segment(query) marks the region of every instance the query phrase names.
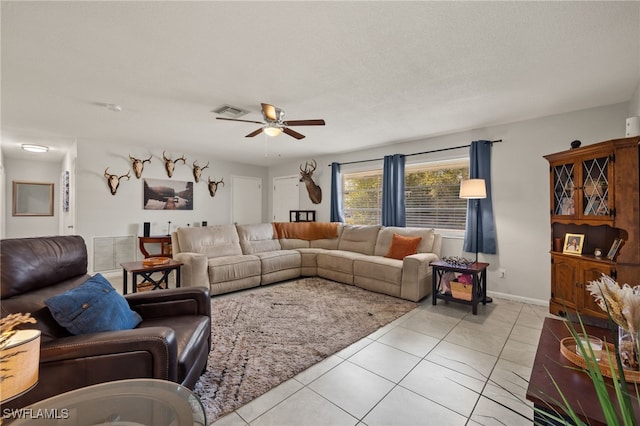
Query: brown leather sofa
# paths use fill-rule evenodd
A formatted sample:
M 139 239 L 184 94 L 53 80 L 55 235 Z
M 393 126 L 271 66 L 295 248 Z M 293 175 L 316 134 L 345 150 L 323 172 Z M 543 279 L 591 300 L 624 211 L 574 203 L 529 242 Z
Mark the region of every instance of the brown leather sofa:
M 2 317 L 12 313 L 30 313 L 37 319 L 37 324 L 26 324 L 23 328 L 37 328 L 42 331 L 39 380 L 35 388 L 15 399 L 3 404 L 6 408 L 19 408 L 54 395 L 86 386 L 109 381 L 134 378 L 152 378 L 168 380 L 193 388 L 206 365 L 211 343 L 211 307 L 208 289 L 195 287 L 142 292 L 125 296 L 131 308 L 142 317 L 142 321 L 135 329 L 76 335 L 72 335 L 55 321 L 44 302 L 48 298 L 78 286 L 91 277 L 87 273 L 87 252 L 84 240 L 78 236 L 45 237 L 1 240 L 0 245 L 1 291 L 0 296 Z

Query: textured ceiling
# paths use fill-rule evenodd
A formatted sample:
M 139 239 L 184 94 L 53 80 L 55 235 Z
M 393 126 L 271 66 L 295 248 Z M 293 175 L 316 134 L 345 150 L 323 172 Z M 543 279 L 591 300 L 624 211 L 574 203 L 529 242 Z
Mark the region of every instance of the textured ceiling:
M 344 152 L 603 105 L 629 101 L 640 80 L 640 2 L 136 2 L 1 2 L 2 69 L 1 106 L 3 152 L 10 158 L 15 156 L 14 145 L 32 141 L 60 147 L 76 139 L 79 144 L 126 143 L 140 156 L 166 149 L 209 154 L 214 158 L 271 166 L 295 158 Z M 251 111 L 243 119 L 260 120 L 259 102 L 271 103 L 285 109 L 288 120 L 325 118 L 326 127 L 295 127 L 308 138 L 299 141 L 284 135 L 268 139 L 268 157 L 263 134 L 249 140 L 243 136 L 260 126 L 216 120 L 212 110 L 226 103 Z M 111 112 L 103 106 L 108 103 L 122 105 L 122 112 Z

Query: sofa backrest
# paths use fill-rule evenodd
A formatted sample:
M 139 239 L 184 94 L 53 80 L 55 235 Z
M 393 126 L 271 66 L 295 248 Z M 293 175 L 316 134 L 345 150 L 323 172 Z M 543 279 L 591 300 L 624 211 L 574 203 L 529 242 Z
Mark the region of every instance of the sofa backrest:
M 434 253 L 436 249 L 439 257 L 440 245 L 435 242 L 441 238 L 439 234 L 436 234 L 434 229 L 427 228 L 407 227 L 382 227 L 378 234 L 374 254 L 377 256 L 384 256 L 388 251 L 394 234 L 409 237 L 421 237 L 422 239 L 419 244 L 417 250 L 418 253 Z
M 380 226 L 374 225 L 344 225 L 342 232 L 340 236 L 337 249 L 341 250 L 350 251 L 368 255 L 373 255 Z
M 236 225 L 237 230 L 243 254 L 251 254 L 279 250 L 282 248 L 279 240 L 275 238 L 273 227 L 271 223 L 262 223 L 260 224 L 254 224 Z
M 0 299 L 6 299 L 24 293 L 50 286 L 87 273 L 87 250 L 83 238 L 79 236 L 52 236 L 29 238 L 7 239 L 0 241 L 0 262 L 1 272 L 0 276 L 1 286 Z
M 84 240 L 79 236 L 52 236 L 31 238 L 5 239 L 0 242 L 1 298 L 0 308 L 1 316 L 18 313 L 30 313 L 37 323 L 17 327 L 22 328 L 39 329 L 42 333 L 42 343 L 61 336 L 67 336 L 71 334 L 56 322 L 44 302 L 48 298 L 62 293 L 80 285 L 90 277 L 87 273 L 87 252 Z
M 237 231 L 235 225 L 213 225 L 204 227 L 178 227 L 174 234 L 174 238 L 177 242 L 178 247 L 174 247 L 174 253 L 181 252 L 192 252 L 206 255 L 208 258 L 212 258 L 243 254 L 241 248 Z

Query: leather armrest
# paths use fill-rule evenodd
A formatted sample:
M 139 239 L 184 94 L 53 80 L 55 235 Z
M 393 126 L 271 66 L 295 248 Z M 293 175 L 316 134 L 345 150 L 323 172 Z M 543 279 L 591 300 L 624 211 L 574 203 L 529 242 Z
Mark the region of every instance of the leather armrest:
M 126 362 L 126 354 L 144 352 L 150 354 L 153 365 L 153 371 L 158 372 L 168 380 L 176 380 L 177 374 L 177 345 L 175 332 L 167 327 L 148 327 L 138 329 L 114 331 L 64 337 L 41 343 L 40 364 L 64 363 L 72 360 L 83 359 L 89 367 L 92 363 L 103 369 L 101 357 L 111 357 L 115 354 L 120 356 L 120 362 Z
M 169 316 L 192 315 L 199 315 L 211 317 L 211 302 L 209 294 L 209 289 L 204 287 L 192 287 L 188 288 L 167 289 L 128 294 L 124 296 L 131 308 L 140 314 L 142 318 L 164 318 Z

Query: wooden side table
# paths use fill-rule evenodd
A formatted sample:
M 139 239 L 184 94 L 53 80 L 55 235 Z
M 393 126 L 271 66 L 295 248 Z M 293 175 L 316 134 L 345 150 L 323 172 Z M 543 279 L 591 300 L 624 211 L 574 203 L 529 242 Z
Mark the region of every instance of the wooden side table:
M 588 375 L 563 356 L 560 350 L 560 340 L 571 335 L 565 321 L 546 317 L 544 321 L 532 370 L 526 394 L 526 398 L 534 403 L 534 407 L 550 414 L 561 413 L 562 399 L 556 387 L 557 383 L 568 403 L 588 425 L 606 425 L 607 421 L 603 413 L 592 381 Z M 587 334 L 600 338 L 611 343 L 614 337 L 609 329 L 585 325 Z M 628 391 L 630 395 L 636 418 L 640 420 L 640 405 L 636 398 L 635 383 L 628 383 Z M 562 423 L 550 421 L 541 414 L 534 412 L 535 424 L 549 426 Z M 605 378 L 610 399 L 617 405 L 617 396 L 611 379 Z M 579 331 L 581 325 L 573 323 Z
M 437 305 L 437 299 L 472 305 L 472 314 L 477 316 L 477 306 L 480 301 L 484 305 L 493 301 L 486 294 L 487 287 L 486 276 L 486 270 L 490 263 L 476 262 L 467 266 L 463 266 L 453 265 L 443 261 L 430 262 L 432 269 L 432 304 Z M 440 282 L 445 272 L 454 272 L 468 274 L 472 275 L 473 279 L 472 292 L 472 299 L 469 301 L 453 297 L 452 295 L 440 293 Z
M 168 278 L 172 271 L 176 270 L 176 288 L 179 288 L 181 284 L 181 268 L 184 263 L 170 259 L 168 263 L 160 265 L 150 266 L 144 266 L 142 261 L 120 263 L 123 270 L 123 294 L 127 294 L 128 290 L 128 274 L 132 273 L 132 292 L 136 294 L 138 284 L 149 283 L 153 284 L 152 290 L 165 288 L 169 288 Z M 160 271 L 163 275 L 158 279 L 153 279 L 152 274 Z M 138 276 L 142 276 L 142 281 L 138 283 Z
M 172 254 L 171 240 L 171 236 L 163 235 L 164 236 L 159 236 L 139 237 L 139 248 L 141 252 L 145 258 L 167 256 L 165 257 L 170 257 Z M 159 254 L 151 254 L 146 250 L 145 244 L 160 244 L 161 249 Z

